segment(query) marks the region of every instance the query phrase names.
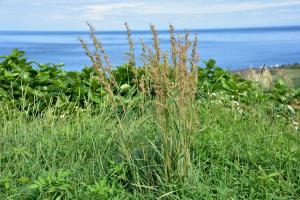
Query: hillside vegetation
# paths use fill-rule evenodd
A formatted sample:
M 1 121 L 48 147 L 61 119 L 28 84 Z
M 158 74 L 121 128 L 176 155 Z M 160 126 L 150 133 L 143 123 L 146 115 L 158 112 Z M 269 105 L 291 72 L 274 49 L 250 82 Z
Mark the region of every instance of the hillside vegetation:
M 90 25 L 90 34 L 93 50 L 86 41 L 81 40 L 84 50 L 93 63 L 93 67 L 86 67 L 81 71 L 64 71 L 60 65 L 42 64 L 27 61 L 23 52 L 16 49 L 9 55 L 3 56 L 0 65 L 0 199 L 247 199 L 300 199 L 300 174 L 299 103 L 300 91 L 290 86 L 286 80 L 279 78 L 266 85 L 263 80 L 248 80 L 218 67 L 213 59 L 199 65 L 199 57 L 197 53 L 197 34 L 191 42 L 188 34 L 181 37 L 175 37 L 174 28 L 170 25 L 170 40 L 171 48 L 169 52 L 161 51 L 156 30 L 152 25 L 153 46 L 149 47 L 143 44 L 143 66 L 135 66 L 134 45 L 132 41 L 129 28 L 126 23 L 129 44 L 128 63 L 113 69 L 102 43 L 97 38 L 94 28 Z
M 274 81 L 281 79 L 285 80 L 289 85 L 290 87 L 299 88 L 300 88 L 300 64 L 296 63 L 295 64 L 291 64 L 283 65 L 278 67 L 274 67 L 268 68 L 272 77 L 272 80 L 276 80 Z M 246 79 L 247 79 L 248 75 L 254 71 L 256 72 L 254 73 L 260 73 L 262 70 L 262 68 L 256 68 L 252 69 L 248 69 L 240 70 L 233 72 L 240 75 Z

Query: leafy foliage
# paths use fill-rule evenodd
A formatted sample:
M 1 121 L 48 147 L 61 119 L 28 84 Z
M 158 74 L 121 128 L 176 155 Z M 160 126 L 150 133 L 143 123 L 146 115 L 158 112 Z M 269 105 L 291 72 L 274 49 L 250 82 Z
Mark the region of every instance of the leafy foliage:
M 55 200 L 67 198 L 67 196 L 71 197 L 71 193 L 70 192 L 71 188 L 71 184 L 68 178 L 71 172 L 59 170 L 61 171 L 55 172 L 57 173 L 52 172 L 46 173 L 42 176 L 40 177 L 31 184 L 28 188 L 28 192 L 29 192 L 31 197 L 35 197 L 37 199 L 57 199 Z
M 106 91 L 102 88 L 104 87 L 99 83 L 97 74 L 92 67 L 86 67 L 81 71 L 66 71 L 62 69 L 63 65 L 49 64 L 41 64 L 34 62 L 28 62 L 24 56 L 26 52 L 15 49 L 9 55 L 0 57 L 3 59 L 0 63 L 0 100 L 12 103 L 24 109 L 29 106 L 38 113 L 48 105 L 58 103 L 73 102 L 79 105 L 83 105 L 87 102 L 91 102 L 98 105 L 106 95 Z M 204 69 L 199 67 L 198 78 L 198 98 L 207 97 L 214 93 L 222 93 L 222 95 L 230 96 L 232 100 L 236 100 L 245 103 L 261 102 L 263 101 L 272 102 L 278 105 L 283 105 L 292 104 L 299 101 L 300 95 L 300 91 L 289 87 L 282 79 L 277 80 L 271 90 L 264 90 L 259 84 L 250 80 L 246 80 L 237 75 L 216 66 L 216 61 L 212 59 L 204 63 L 205 65 Z M 122 90 L 121 94 L 125 95 L 129 92 L 134 95 L 132 89 L 136 90 L 139 89 L 139 82 L 145 73 L 144 67 L 137 68 L 128 64 L 124 64 L 116 68 L 112 72 L 118 84 L 122 86 Z
M 67 99 L 72 102 L 77 102 L 83 105 L 86 100 L 99 103 L 101 98 L 104 94 L 92 68 L 85 67 L 81 72 L 69 72 L 62 70 L 62 65 L 40 64 L 33 62 L 28 62 L 24 56 L 25 52 L 14 49 L 10 55 L 2 57 L 5 60 L 0 63 L 0 99 L 6 99 L 15 100 L 14 102 L 20 106 L 24 105 L 24 101 L 32 103 L 34 102 L 37 109 L 42 109 L 51 101 L 55 103 L 59 99 L 63 101 Z

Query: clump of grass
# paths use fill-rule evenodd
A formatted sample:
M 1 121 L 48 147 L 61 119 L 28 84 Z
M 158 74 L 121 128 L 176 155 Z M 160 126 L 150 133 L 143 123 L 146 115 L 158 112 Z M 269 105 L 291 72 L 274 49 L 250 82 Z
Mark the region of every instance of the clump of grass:
M 106 52 L 101 41 L 97 38 L 95 28 L 91 24 L 87 23 L 90 30 L 90 38 L 93 42 L 94 52 L 89 48 L 87 42 L 80 38 L 79 39 L 86 54 L 90 59 L 94 68 L 97 73 L 99 78 L 99 82 L 103 85 L 105 90 L 108 94 L 110 100 L 110 104 L 115 117 L 118 123 L 119 133 L 123 137 L 125 133 L 123 126 L 121 122 L 121 118 L 119 115 L 119 107 L 121 106 L 123 112 L 126 112 L 124 103 L 122 98 L 120 94 L 121 88 L 116 81 L 114 75 L 112 71 L 112 65 Z M 127 147 L 122 144 L 122 148 L 125 153 L 126 151 Z M 102 61 L 103 58 L 105 62 Z
M 162 138 L 162 147 L 161 149 L 163 157 L 164 175 L 167 181 L 174 177 L 177 179 L 182 180 L 187 176 L 191 162 L 191 150 L 192 140 L 195 130 L 198 126 L 198 122 L 193 113 L 193 105 L 196 92 L 197 82 L 197 70 L 195 66 L 197 62 L 197 55 L 196 51 L 197 47 L 197 37 L 195 39 L 192 56 L 190 59 L 192 64 L 190 67 L 187 63 L 188 57 L 188 51 L 191 45 L 188 33 L 185 36 L 183 40 L 176 40 L 174 34 L 174 29 L 172 25 L 170 25 L 170 39 L 173 64 L 168 64 L 168 52 L 161 52 L 159 45 L 159 38 L 154 26 L 151 26 L 151 30 L 153 35 L 153 44 L 154 54 L 149 53 L 148 57 L 150 61 L 151 79 L 153 82 L 152 86 L 154 89 L 156 96 L 156 107 L 159 127 Z M 174 71 L 174 78 L 170 78 L 170 71 Z
M 150 151 L 138 146 L 142 151 L 142 158 L 136 156 L 134 149 L 131 153 L 124 140 L 122 145 L 126 151 L 124 153 L 130 169 L 130 173 L 132 177 L 132 184 L 136 185 L 140 189 L 160 185 L 159 181 L 165 183 L 179 179 L 182 184 L 188 176 L 191 165 L 192 145 L 195 132 L 199 126 L 199 121 L 194 112 L 195 109 L 194 104 L 197 88 L 198 78 L 197 72 L 198 70 L 197 65 L 199 58 L 197 51 L 198 40 L 196 34 L 193 44 L 189 39 L 189 34 L 187 33 L 182 37 L 180 36 L 176 39 L 174 26 L 170 25 L 171 58 L 173 63 L 169 63 L 169 53 L 160 49 L 158 34 L 153 24 L 151 27 L 153 44 L 151 48 L 142 43 L 143 51 L 142 56 L 145 66 L 144 65 L 145 74 L 138 80 L 140 86 L 142 95 L 152 102 L 152 91 L 155 95 L 154 101 L 155 103 L 156 117 L 155 127 L 157 135 L 155 141 L 149 141 Z M 87 46 L 87 43 L 81 40 L 82 45 L 99 74 L 99 80 L 112 99 L 112 107 L 117 108 L 114 98 L 114 87 L 116 87 L 114 75 L 111 72 L 111 66 L 109 63 L 102 44 L 96 37 L 94 28 L 89 24 L 90 30 L 90 34 L 96 53 L 92 53 Z M 145 170 L 141 170 L 147 162 L 148 153 L 157 155 L 157 161 L 149 164 L 157 167 L 156 172 L 150 176 L 145 174 Z M 135 63 L 134 46 L 129 27 L 125 22 L 130 50 L 128 54 L 129 59 L 128 63 L 130 67 L 135 67 Z M 101 57 L 105 57 L 107 67 L 102 64 Z M 118 119 L 121 125 L 121 120 Z
M 246 75 L 246 78 L 255 82 L 261 83 L 262 87 L 266 89 L 270 89 L 274 85 L 273 82 L 273 78 L 270 71 L 267 67 L 264 66 L 261 70 L 258 71 L 253 69 L 249 69 L 249 70 Z

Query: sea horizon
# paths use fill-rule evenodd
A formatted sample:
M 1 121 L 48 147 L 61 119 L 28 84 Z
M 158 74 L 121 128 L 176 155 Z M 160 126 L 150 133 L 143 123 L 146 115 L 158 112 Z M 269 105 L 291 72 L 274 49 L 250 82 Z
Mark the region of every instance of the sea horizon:
M 269 26 L 252 26 L 246 27 L 248 26 L 242 27 L 228 27 L 200 28 L 194 28 L 188 29 L 190 28 L 185 28 L 175 29 L 176 32 L 184 32 L 189 31 L 187 32 L 194 31 L 224 31 L 229 30 L 227 31 L 246 30 L 265 30 L 271 30 L 269 31 L 275 30 L 279 30 L 283 28 L 287 30 L 300 29 L 300 24 L 298 25 L 289 25 Z M 8 30 L 1 30 L 0 28 L 0 32 L 35 32 L 40 33 L 47 32 L 51 33 L 51 32 L 55 33 L 60 32 L 73 33 L 71 32 L 87 33 L 89 32 L 88 27 L 87 25 L 86 29 L 75 29 L 65 30 L 59 29 L 45 30 L 41 29 L 29 30 L 12 30 L 6 29 Z M 126 32 L 125 25 L 123 29 L 110 29 L 112 30 L 107 29 L 107 30 L 95 27 L 96 28 L 96 32 L 102 33 L 118 32 L 116 33 L 122 32 Z M 131 29 L 131 32 L 137 32 L 135 33 L 144 32 L 150 32 L 150 26 L 149 24 L 149 29 Z M 157 29 L 158 32 L 169 32 L 169 29 Z
M 227 69 L 234 70 L 267 65 L 276 65 L 300 63 L 300 47 L 298 47 L 300 42 L 300 25 L 293 26 L 251 27 L 200 29 L 177 29 L 176 33 L 181 34 L 185 32 L 198 33 L 199 41 L 199 50 L 202 60 L 215 59 L 220 67 Z M 64 69 L 69 70 L 80 70 L 85 66 L 91 64 L 87 57 L 86 57 L 77 37 L 81 37 L 89 42 L 88 31 L 79 30 L 75 31 L 67 30 L 56 31 L 54 30 L 48 31 L 44 30 L 38 31 L 4 30 L 0 30 L 0 55 L 8 55 L 12 49 L 17 48 L 26 52 L 26 56 L 29 61 L 36 61 L 40 63 L 65 63 Z M 98 28 L 97 34 L 103 43 L 113 65 L 117 66 L 126 62 L 126 52 L 128 52 L 128 43 L 126 39 L 126 30 L 102 30 Z M 141 51 L 140 39 L 143 39 L 147 45 L 151 45 L 151 34 L 150 30 L 132 30 L 132 35 L 135 45 L 137 64 L 142 65 L 141 61 L 138 57 Z M 161 46 L 163 50 L 169 49 L 169 39 L 168 30 L 158 30 Z

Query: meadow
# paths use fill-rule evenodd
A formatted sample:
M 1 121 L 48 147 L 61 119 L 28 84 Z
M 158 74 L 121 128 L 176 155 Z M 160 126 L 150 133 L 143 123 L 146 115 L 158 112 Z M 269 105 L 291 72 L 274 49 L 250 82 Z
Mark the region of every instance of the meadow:
M 247 79 L 241 76 L 219 68 L 214 60 L 199 63 L 199 56 L 197 52 L 198 39 L 196 34 L 191 41 L 188 33 L 180 37 L 175 34 L 174 28 L 170 25 L 170 51 L 162 52 L 159 46 L 159 41 L 155 27 L 151 26 L 153 37 L 153 47 L 143 45 L 143 66 L 136 66 L 134 48 L 129 27 L 126 25 L 129 45 L 128 62 L 116 68 L 111 65 L 102 43 L 97 39 L 94 27 L 89 24 L 92 47 L 86 41 L 80 40 L 84 50 L 93 63 L 93 67 L 86 67 L 81 71 L 64 71 L 61 65 L 42 64 L 26 61 L 25 53 L 16 49 L 9 55 L 3 56 L 0 65 L 0 199 L 248 199 L 300 199 L 300 162 L 299 115 L 300 90 L 296 87 L 291 87 L 286 79 L 280 76 L 267 82 Z M 261 72 L 261 78 L 267 77 Z

